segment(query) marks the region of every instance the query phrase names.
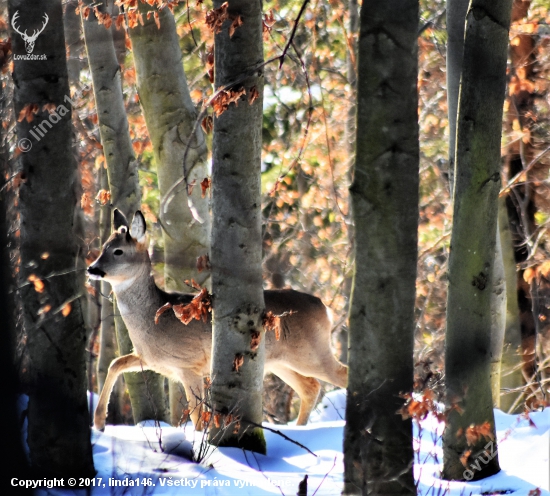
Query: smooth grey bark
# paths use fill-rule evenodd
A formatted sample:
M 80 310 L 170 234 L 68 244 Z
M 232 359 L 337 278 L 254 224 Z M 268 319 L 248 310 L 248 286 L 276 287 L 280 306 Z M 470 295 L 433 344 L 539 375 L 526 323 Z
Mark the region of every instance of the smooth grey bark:
M 491 292 L 495 259 L 497 216 L 497 201 L 500 185 L 500 147 L 511 1 L 507 0 L 496 3 L 489 0 L 472 0 L 467 15 L 457 128 L 456 167 L 453 223 L 450 254 L 445 367 L 448 406 L 450 410 L 444 435 L 444 478 L 454 480 L 485 478 L 499 471 L 498 456 L 493 456 L 481 470 L 469 470 L 479 457 L 486 454 L 485 447 L 489 440 L 482 436 L 476 443 L 468 444 L 465 433 L 470 426 L 488 425 L 493 437 L 495 433 L 490 377 L 491 365 Z M 461 460 L 468 450 L 467 471 Z M 451 408 L 457 404 L 461 409 Z
M 199 273 L 197 269 L 197 258 L 209 254 L 210 231 L 209 194 L 202 198 L 200 182 L 208 176 L 206 141 L 200 125 L 195 127 L 197 113 L 189 93 L 175 21 L 171 12 L 166 8 L 158 12 L 160 25 L 159 30 L 152 15 L 148 20 L 146 13 L 152 8 L 143 2 L 139 7 L 145 23 L 129 30 L 136 69 L 138 93 L 153 146 L 161 198 L 166 199 L 173 186 L 182 179 L 185 169 L 187 184 L 196 183 L 190 196 L 195 216 L 189 207 L 189 195 L 184 181 L 174 192 L 175 196 L 166 202 L 166 210 L 159 213 L 166 230 L 164 236 L 164 268 L 165 290 L 185 292 L 189 289 L 184 281 L 194 279 L 200 284 L 210 286 L 210 274 L 208 270 Z M 169 380 L 171 424 L 175 425 L 179 422 L 186 405 L 185 394 L 181 384 Z
M 119 209 L 128 217 L 141 208 L 141 192 L 139 186 L 137 165 L 133 151 L 123 97 L 120 67 L 117 60 L 111 31 L 98 23 L 92 10 L 87 20 L 82 17 L 89 66 L 91 71 L 98 117 L 100 136 L 107 167 L 108 179 L 112 206 Z M 141 373 L 129 373 L 124 375 L 130 396 L 135 423 L 147 419 L 168 420 L 164 404 L 164 378 L 152 372 L 148 371 Z M 130 353 L 133 347 L 123 320 L 114 306 L 114 316 L 118 344 L 121 355 Z M 87 5 L 94 4 L 88 0 Z M 101 12 L 102 6 L 98 6 Z
M 185 280 L 193 278 L 201 284 L 207 284 L 209 276 L 208 270 L 199 274 L 197 267 L 197 258 L 209 253 L 210 220 L 208 195 L 202 199 L 199 183 L 209 175 L 206 160 L 207 149 L 204 135 L 200 126 L 193 130 L 198 115 L 191 99 L 183 66 L 182 55 L 173 15 L 167 8 L 159 11 L 160 30 L 151 15 L 148 21 L 145 14 L 150 7 L 143 3 L 140 7 L 144 14 L 144 24 L 129 30 L 136 69 L 138 93 L 153 146 L 158 175 L 160 193 L 163 198 L 176 183 L 181 180 L 185 170 L 188 184 L 196 183 L 191 195 L 192 206 L 196 213 L 195 218 L 188 204 L 187 188 L 184 182 L 174 191 L 178 194 L 165 204 L 166 210 L 159 213 L 167 231 L 165 235 L 165 274 L 166 286 L 169 290 L 188 291 Z
M 447 88 L 450 136 L 449 145 L 451 192 L 454 196 L 454 189 L 457 117 L 459 92 L 464 49 L 464 30 L 469 0 L 449 0 L 447 4 L 447 29 L 448 33 L 447 56 Z M 500 401 L 501 362 L 506 320 L 506 284 L 499 231 L 497 228 L 495 261 L 493 272 L 493 283 L 491 301 L 491 382 L 494 407 L 499 407 Z
M 464 47 L 464 33 L 466 16 L 470 0 L 447 0 L 446 7 L 447 43 L 446 63 L 447 79 L 447 94 L 449 129 L 449 150 L 448 154 L 449 170 L 449 180 L 451 196 L 454 196 L 455 161 L 456 136 L 456 130 L 458 106 Z
M 40 29 L 44 24 L 44 14 L 48 15 L 48 22 L 34 44 L 33 55 L 46 55 L 46 60 L 14 60 L 14 104 L 16 117 L 28 105 L 36 105 L 32 121 L 24 119 L 17 123 L 17 137 L 22 148 L 29 151 L 19 154 L 19 168 L 24 179 L 19 190 L 20 234 L 20 292 L 29 358 L 28 442 L 32 469 L 42 477 L 93 477 L 94 473 L 86 395 L 86 335 L 79 298 L 83 291 L 77 284 L 75 272 L 78 248 L 74 228 L 79 189 L 78 172 L 72 149 L 71 106 L 65 98 L 70 96 L 64 43 L 62 5 L 60 0 L 37 0 L 31 3 L 21 0 L 9 0 L 9 19 L 19 13 L 19 26 L 24 30 Z M 12 31 L 13 54 L 25 55 L 27 51 L 22 36 Z M 42 126 L 45 132 L 38 140 L 33 129 Z M 42 281 L 44 287 L 29 282 L 29 278 Z
M 347 34 L 351 41 L 348 47 L 347 58 L 347 73 L 348 83 L 350 87 L 349 96 L 349 105 L 345 130 L 345 134 L 347 153 L 349 164 L 349 179 L 351 184 L 353 166 L 355 155 L 356 131 L 356 117 L 357 109 L 356 105 L 357 79 L 357 45 L 355 38 L 359 28 L 359 12 L 357 0 L 349 0 L 348 5 L 349 15 L 348 30 Z M 347 364 L 348 358 L 348 354 L 349 330 L 346 323 L 339 328 L 337 336 L 339 347 L 339 359 L 343 364 Z M 345 315 L 349 313 L 349 298 L 351 294 L 353 274 L 349 271 L 345 276 L 344 287 L 345 294 L 348 297 L 346 306 L 341 314 Z M 351 248 L 354 242 L 352 229 L 348 229 L 348 240 Z
M 506 282 L 502 252 L 501 239 L 497 220 L 495 254 L 492 277 L 491 300 L 491 347 L 490 351 L 491 359 L 491 369 L 490 376 L 493 404 L 494 408 L 500 408 L 501 370 L 506 323 Z
M 418 2 L 414 0 L 381 2 L 364 0 L 361 10 L 357 99 L 357 138 L 355 171 L 350 190 L 355 227 L 355 270 L 350 314 L 349 377 L 344 438 L 344 495 L 363 495 L 416 494 L 413 475 L 412 422 L 401 418 L 397 413 L 404 403 L 399 394 L 413 389 L 413 363 L 415 282 L 416 276 L 419 168 L 417 69 Z
M 236 89 L 245 87 L 247 95 L 214 120 L 212 203 L 212 249 L 213 337 L 211 402 L 214 414 L 235 415 L 240 418 L 240 427 L 236 434 L 233 427 L 219 429 L 211 426 L 209 441 L 217 445 L 230 445 L 265 453 L 266 445 L 262 430 L 248 423 L 262 424 L 262 392 L 265 343 L 262 319 L 264 308 L 262 285 L 261 190 L 260 178 L 263 87 L 263 52 L 261 3 L 244 0 L 233 0 L 228 7 L 229 16 L 241 16 L 243 22 L 230 39 L 228 30 L 231 20 L 226 21 L 221 32 L 215 35 L 215 88 L 218 89 L 244 76 L 249 75 Z M 251 337 L 258 334 L 262 341 L 257 349 L 251 349 Z M 254 87 L 259 97 L 251 104 L 246 100 Z M 214 7 L 219 8 L 223 1 L 215 0 Z
M 68 57 L 67 61 L 69 84 L 78 85 L 80 80 L 80 73 L 82 66 L 81 55 L 83 46 L 81 34 L 81 26 L 80 17 L 75 13 L 78 6 L 78 0 L 68 0 L 64 5 L 64 16 L 63 23 Z

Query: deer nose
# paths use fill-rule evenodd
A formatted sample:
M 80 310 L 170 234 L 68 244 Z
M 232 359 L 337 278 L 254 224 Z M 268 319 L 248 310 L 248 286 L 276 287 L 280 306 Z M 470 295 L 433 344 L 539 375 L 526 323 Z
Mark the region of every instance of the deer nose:
M 104 277 L 105 277 L 106 273 L 98 268 L 92 265 L 88 267 L 87 271 L 90 276 L 95 279 L 100 279 Z

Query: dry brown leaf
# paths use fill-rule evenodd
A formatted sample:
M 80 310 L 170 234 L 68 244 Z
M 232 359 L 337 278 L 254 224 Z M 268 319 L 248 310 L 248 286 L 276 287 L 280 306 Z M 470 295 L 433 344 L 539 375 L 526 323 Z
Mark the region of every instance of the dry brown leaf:
M 24 119 L 25 120 L 29 123 L 33 121 L 35 116 L 38 112 L 40 108 L 38 104 L 26 104 L 19 113 L 17 121 L 21 123 Z
M 260 95 L 258 90 L 257 90 L 256 86 L 253 86 L 250 90 L 248 96 L 248 101 L 251 106 L 257 98 L 259 98 Z
M 206 116 L 202 119 L 201 124 L 201 126 L 205 134 L 209 134 L 212 132 L 213 128 L 213 118 L 210 116 Z
M 61 315 L 62 313 L 63 317 L 67 317 L 71 312 L 72 310 L 72 306 L 70 302 L 68 302 L 62 307 L 61 311 Z
M 232 17 L 232 22 L 229 28 L 229 34 L 230 38 L 232 38 L 235 32 L 238 27 L 242 26 L 243 22 L 243 20 L 241 16 L 240 15 L 233 18 Z
M 210 188 L 211 184 L 211 179 L 207 177 L 202 180 L 200 184 L 201 188 L 201 197 L 204 198 L 206 197 L 206 193 L 209 188 Z
M 189 324 L 193 320 L 203 320 L 203 322 L 208 322 L 208 316 L 212 309 L 211 302 L 211 296 L 206 288 L 202 288 L 199 294 L 197 294 L 189 304 L 185 304 L 173 305 L 172 309 L 177 318 L 185 325 Z
M 228 2 L 224 2 L 219 8 L 210 10 L 206 13 L 205 20 L 206 25 L 216 34 L 220 33 L 222 29 L 223 24 L 228 18 L 228 11 L 227 13 L 228 6 Z
M 235 355 L 233 363 L 233 371 L 239 372 L 240 368 L 244 365 L 244 356 L 240 353 Z
M 217 117 L 218 117 L 229 108 L 230 104 L 234 102 L 236 106 L 238 106 L 238 102 L 242 95 L 246 95 L 246 91 L 243 86 L 239 89 L 233 90 L 221 90 L 213 100 L 211 104 Z
M 38 315 L 41 315 L 47 313 L 51 310 L 51 305 L 47 304 L 43 306 L 38 310 Z
M 99 204 L 103 206 L 107 204 L 110 201 L 111 195 L 110 191 L 103 189 L 101 189 L 96 196 L 96 200 Z
M 197 264 L 196 264 L 198 272 L 200 273 L 205 270 L 210 270 L 211 266 L 208 254 L 206 254 L 197 258 Z
M 52 114 L 56 112 L 57 108 L 55 104 L 53 103 L 47 103 L 42 106 L 42 110 L 45 111 L 46 111 L 50 114 Z
M 172 304 L 168 302 L 168 303 L 165 304 L 156 311 L 155 318 L 155 324 L 158 325 L 159 319 L 161 315 L 171 308 L 172 308 Z
M 251 351 L 255 351 L 258 349 L 261 342 L 261 333 L 255 330 L 251 332 L 251 340 L 250 345 Z
M 37 293 L 43 293 L 45 289 L 45 286 L 43 281 L 35 275 L 31 274 L 32 275 L 28 276 L 27 280 L 33 284 L 34 288 Z
M 461 464 L 465 467 L 467 467 L 468 461 L 469 458 L 471 454 L 471 450 L 468 450 L 464 452 L 460 457 Z

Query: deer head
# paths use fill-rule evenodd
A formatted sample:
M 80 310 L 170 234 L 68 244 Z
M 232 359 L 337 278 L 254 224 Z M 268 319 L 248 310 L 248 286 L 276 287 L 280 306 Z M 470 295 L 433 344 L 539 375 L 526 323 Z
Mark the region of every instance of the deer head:
M 47 24 L 49 19 L 46 13 L 44 13 L 44 21 L 41 29 L 34 31 L 32 35 L 28 35 L 26 29 L 25 32 L 21 32 L 18 28 L 15 23 L 19 15 L 17 10 L 12 19 L 12 26 L 15 32 L 21 35 L 21 36 L 25 42 L 25 47 L 28 54 L 32 53 L 34 49 L 34 45 L 37 38 L 42 32 L 45 28 Z

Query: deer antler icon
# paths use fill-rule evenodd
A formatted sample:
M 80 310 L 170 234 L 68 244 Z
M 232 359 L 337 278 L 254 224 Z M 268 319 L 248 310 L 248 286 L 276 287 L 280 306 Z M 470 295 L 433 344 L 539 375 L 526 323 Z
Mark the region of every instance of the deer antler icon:
M 48 15 L 44 12 L 44 21 L 41 29 L 37 30 L 34 30 L 33 34 L 29 36 L 26 29 L 25 32 L 21 32 L 16 25 L 15 22 L 19 15 L 18 11 L 12 16 L 12 26 L 15 32 L 21 35 L 21 36 L 25 42 L 25 47 L 28 54 L 32 53 L 34 49 L 34 45 L 37 38 L 42 32 L 45 28 L 47 24 L 49 19 Z

